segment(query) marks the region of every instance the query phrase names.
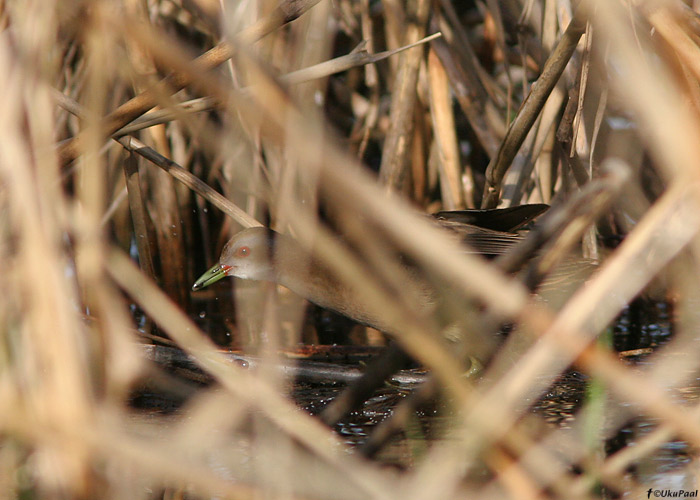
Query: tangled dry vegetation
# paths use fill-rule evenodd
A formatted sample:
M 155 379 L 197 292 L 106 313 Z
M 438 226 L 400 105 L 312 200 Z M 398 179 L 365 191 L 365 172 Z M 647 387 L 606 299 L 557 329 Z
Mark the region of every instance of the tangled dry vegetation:
M 517 0 L 454 2 L 447 0 L 274 1 L 150 0 L 139 1 L 8 0 L 0 3 L 0 289 L 0 498 L 465 498 L 588 498 L 626 494 L 640 499 L 651 485 L 636 472 L 670 440 L 700 447 L 699 409 L 678 390 L 694 386 L 700 358 L 698 303 L 700 210 L 700 26 L 693 1 Z M 235 230 L 264 222 L 315 247 L 320 257 L 395 317 L 401 346 L 427 368 L 450 410 L 447 436 L 433 441 L 402 472 L 359 457 L 340 437 L 289 400 L 289 382 L 273 369 L 246 370 L 230 362 L 193 321 L 191 285 Z M 552 204 L 544 249 L 570 248 L 600 262 L 599 270 L 558 309 L 541 302 L 495 264 L 467 254 L 419 214 L 438 210 L 519 205 L 528 201 Z M 480 380 L 465 380 L 461 363 L 400 294 L 382 294 L 397 255 L 409 256 L 458 306 L 451 310 L 475 346 L 504 323 L 513 324 L 514 335 L 534 339 L 516 356 L 496 356 Z M 172 416 L 142 415 L 129 406 L 132 390 L 146 379 L 171 380 L 143 354 L 153 324 L 215 379 Z M 595 340 L 617 315 L 650 286 L 673 302 L 674 337 L 639 366 L 631 366 Z M 530 406 L 572 364 L 605 391 L 587 402 L 567 428 L 534 426 Z M 268 296 L 248 327 L 265 333 L 264 354 L 274 365 L 276 348 L 290 341 L 279 335 L 279 319 Z M 646 417 L 654 428 L 610 455 L 603 444 L 633 418 Z M 681 477 L 696 478 L 697 462 L 692 453 L 674 465 Z

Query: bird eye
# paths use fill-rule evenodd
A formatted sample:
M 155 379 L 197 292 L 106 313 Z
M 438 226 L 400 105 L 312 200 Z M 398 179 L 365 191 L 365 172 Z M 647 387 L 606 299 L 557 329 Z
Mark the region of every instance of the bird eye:
M 250 248 L 247 246 L 241 246 L 243 247 L 239 247 L 234 254 L 238 257 L 247 257 L 251 252 Z

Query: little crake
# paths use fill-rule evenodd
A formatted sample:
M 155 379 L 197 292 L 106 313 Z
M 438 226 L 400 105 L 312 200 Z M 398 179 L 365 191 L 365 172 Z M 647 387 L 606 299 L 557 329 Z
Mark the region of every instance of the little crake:
M 367 304 L 366 299 L 336 278 L 334 273 L 321 261 L 311 256 L 292 238 L 261 227 L 253 227 L 239 232 L 225 245 L 218 263 L 202 275 L 194 284 L 193 290 L 201 289 L 227 276 L 245 279 L 277 282 L 317 305 L 336 311 L 359 322 L 391 333 L 392 325 L 380 315 L 376 314 L 376 309 Z M 546 210 L 547 205 L 525 205 L 506 209 L 442 212 L 436 215 L 436 222 L 452 231 L 467 244 L 466 250 L 492 256 L 501 254 L 522 238 L 515 230 Z M 415 270 L 406 266 L 409 285 L 422 297 L 426 308 L 432 307 L 436 295 L 435 290 L 418 278 Z

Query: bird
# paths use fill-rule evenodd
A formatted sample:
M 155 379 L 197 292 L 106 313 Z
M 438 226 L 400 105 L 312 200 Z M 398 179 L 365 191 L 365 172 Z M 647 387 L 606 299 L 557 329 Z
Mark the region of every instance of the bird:
M 332 271 L 321 261 L 312 257 L 293 237 L 260 226 L 244 229 L 232 237 L 224 247 L 218 262 L 198 278 L 191 289 L 196 291 L 208 286 L 227 276 L 248 280 L 277 282 L 300 296 L 321 307 L 332 310 L 363 324 L 385 332 L 391 332 L 392 326 L 372 308 L 367 305 L 362 297 L 338 279 Z M 500 209 L 445 211 L 434 214 L 432 221 L 452 232 L 466 244 L 465 251 L 481 254 L 492 258 L 505 252 L 524 237 L 516 231 L 528 224 L 550 207 L 544 204 L 530 204 Z M 415 290 L 426 307 L 432 307 L 436 294 L 424 280 L 415 277 Z M 416 276 L 418 272 L 408 272 L 407 276 Z

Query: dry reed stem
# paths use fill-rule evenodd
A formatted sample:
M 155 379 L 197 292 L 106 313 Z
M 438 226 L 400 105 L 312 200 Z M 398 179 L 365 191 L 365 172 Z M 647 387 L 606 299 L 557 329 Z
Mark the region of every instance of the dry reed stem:
M 174 179 L 178 180 L 228 215 L 242 226 L 247 227 L 260 226 L 260 223 L 245 212 L 181 166 L 159 154 L 151 148 L 132 137 L 122 137 L 117 141 L 121 144 L 128 150 L 138 154 L 170 174 Z
M 401 191 L 407 170 L 411 139 L 414 128 L 414 105 L 416 98 L 416 87 L 418 79 L 418 72 L 422 59 L 422 52 L 417 50 L 402 54 L 399 59 L 399 65 L 394 84 L 391 112 L 389 116 L 392 126 L 384 142 L 381 165 L 379 174 L 381 182 L 385 185 L 388 190 Z M 407 17 L 410 19 L 404 40 L 408 43 L 418 42 L 424 35 L 430 3 L 426 0 L 414 0 L 408 4 Z
M 511 124 L 498 152 L 489 165 L 486 174 L 487 182 L 482 203 L 482 208 L 493 208 L 497 206 L 500 195 L 502 180 L 517 152 L 534 123 L 574 52 L 585 29 L 585 23 L 574 17 L 547 61 L 537 82 L 532 87 L 518 114 Z
M 654 275 L 695 233 L 682 231 L 678 223 L 687 216 L 694 217 L 692 208 L 694 201 L 686 186 L 676 186 L 657 204 L 649 215 L 634 231 L 619 250 L 587 286 L 570 300 L 554 321 L 540 317 L 537 311 L 524 312 L 521 320 L 537 331 L 545 331 L 541 341 L 522 357 L 516 365 L 484 393 L 477 406 L 467 409 L 463 423 L 463 446 L 467 449 L 478 449 L 488 441 L 501 439 L 518 417 L 529 405 L 528 401 L 549 386 L 556 376 L 570 364 L 586 348 L 587 344 Z M 598 362 L 585 365 L 602 377 L 617 393 L 618 398 L 630 398 L 649 412 L 663 419 L 693 442 L 698 438 L 697 428 L 685 413 L 675 408 L 660 390 L 640 381 L 630 383 L 632 376 L 601 357 Z M 457 460 L 459 445 L 449 444 L 434 452 L 430 460 L 461 469 L 465 465 L 461 460 Z M 445 484 L 461 476 L 446 465 L 438 472 L 434 472 L 433 481 Z M 668 220 L 676 220 L 676 228 L 668 228 Z M 612 303 L 610 296 L 612 289 L 619 300 Z M 639 261 L 646 263 L 643 273 L 639 268 Z M 614 377 L 625 373 L 624 379 L 619 381 Z
M 108 115 L 100 126 L 99 135 L 109 136 L 155 106 L 158 95 L 172 93 L 185 87 L 191 83 L 189 72 L 173 75 L 160 83 L 153 90 L 149 90 L 130 100 Z M 248 27 L 236 36 L 242 44 L 251 44 L 265 36 L 281 26 L 297 18 L 316 4 L 320 0 L 305 0 L 303 1 L 284 1 L 267 16 L 259 20 L 253 25 Z M 233 54 L 231 47 L 228 43 L 222 42 L 195 60 L 192 65 L 201 71 L 210 70 L 222 64 L 230 58 Z M 81 143 L 83 139 L 79 136 L 69 142 L 61 146 L 58 153 L 62 164 L 67 164 L 77 157 L 82 151 Z
M 510 108 L 510 102 L 505 103 L 509 98 L 500 89 L 492 77 L 483 68 L 464 28 L 461 24 L 452 3 L 446 0 L 441 0 L 441 6 L 444 11 L 444 17 L 440 16 L 437 21 L 441 31 L 448 33 L 445 40 L 455 54 L 448 52 L 442 42 L 435 44 L 435 49 L 442 61 L 451 80 L 451 86 L 461 107 L 483 147 L 490 157 L 497 152 L 501 138 L 505 132 L 504 121 L 499 111 L 502 107 Z
M 155 279 L 155 274 L 153 266 L 153 259 L 150 246 L 146 224 L 146 210 L 144 204 L 144 197 L 142 196 L 141 185 L 138 169 L 138 163 L 135 156 L 130 154 L 124 163 L 124 170 L 126 178 L 129 201 L 129 205 L 131 210 L 134 229 L 139 256 L 139 263 L 140 267 L 149 278 Z
M 127 150 L 140 155 L 168 173 L 175 179 L 179 181 L 228 215 L 242 226 L 247 227 L 260 226 L 260 223 L 190 172 L 133 137 L 121 137 L 116 140 Z M 61 105 L 77 116 L 81 116 L 83 113 L 78 104 L 65 96 L 55 96 L 60 99 Z M 136 211 L 138 207 L 133 200 L 129 203 Z M 145 234 L 142 229 L 139 234 Z
M 610 43 L 611 54 L 625 63 L 626 71 L 622 72 L 611 82 L 631 109 L 637 113 L 640 124 L 649 134 L 649 146 L 658 160 L 659 167 L 672 179 L 676 177 L 694 182 L 698 174 L 692 159 L 700 157 L 700 147 L 696 141 L 692 139 L 700 134 L 700 125 L 697 119 L 681 101 L 682 92 L 674 82 L 671 75 L 665 71 L 654 71 L 650 66 L 644 52 L 640 51 L 626 15 L 618 4 L 589 0 L 590 8 L 599 27 L 601 35 Z M 641 48 L 647 48 L 649 40 L 645 39 Z
M 389 498 L 388 494 L 381 482 L 366 468 L 346 455 L 341 444 L 329 430 L 294 406 L 269 387 L 259 378 L 243 369 L 231 364 L 217 352 L 216 346 L 208 340 L 182 311 L 175 306 L 156 286 L 145 279 L 124 255 L 115 251 L 110 256 L 110 272 L 112 279 L 130 294 L 160 325 L 180 346 L 196 358 L 201 366 L 217 379 L 227 390 L 253 408 L 263 411 L 269 419 L 330 464 L 343 470 L 349 479 L 373 498 Z
M 290 85 L 296 85 L 324 78 L 331 75 L 345 71 L 354 67 L 372 64 L 390 57 L 401 52 L 441 37 L 441 33 L 436 33 L 422 39 L 415 43 L 405 45 L 394 50 L 371 54 L 364 50 L 361 50 L 279 76 L 279 81 Z M 170 106 L 166 109 L 151 111 L 135 119 L 115 132 L 113 136 L 118 137 L 136 132 L 155 125 L 162 124 L 181 118 L 183 114 L 200 112 L 215 109 L 218 101 L 209 97 L 202 97 Z
M 570 354 L 557 352 L 557 343 L 575 341 L 580 349 L 609 323 L 624 305 L 642 289 L 664 265 L 690 241 L 700 227 L 700 220 L 694 214 L 694 204 L 693 193 L 685 186 L 676 185 L 654 206 L 621 246 L 616 254 L 610 257 L 586 287 L 570 300 L 541 339 L 552 338 L 552 343 L 542 342 L 523 358 L 516 367 L 499 382 L 500 388 L 494 388 L 492 393 L 500 395 L 496 408 L 507 400 L 506 394 L 527 393 L 537 386 L 544 387 L 550 375 L 544 378 L 538 377 L 536 373 L 557 372 L 575 359 Z M 632 396 L 644 397 L 645 393 L 640 387 Z M 605 378 L 614 389 L 616 381 Z M 643 270 L 638 267 L 640 262 L 644 263 Z M 504 413 L 514 410 L 508 407 Z
M 446 210 L 455 210 L 465 208 L 465 205 L 461 180 L 457 140 L 449 93 L 449 84 L 446 73 L 435 52 L 431 49 L 428 56 L 428 67 L 430 87 L 431 116 L 433 121 L 434 139 L 438 152 L 443 203 Z
M 201 496 L 254 497 L 262 495 L 337 498 L 451 498 L 468 494 L 486 498 L 532 496 L 590 498 L 591 475 L 577 480 L 568 470 L 573 464 L 589 470 L 612 488 L 624 481 L 624 492 L 638 486 L 621 470 L 649 455 L 673 434 L 700 445 L 696 408 L 684 409 L 667 392 L 689 380 L 697 366 L 693 331 L 688 331 L 650 358 L 651 367 L 632 370 L 590 343 L 601 329 L 680 252 L 698 255 L 697 117 L 685 101 L 697 75 L 697 37 L 686 17 L 665 3 L 630 5 L 589 0 L 594 54 L 598 41 L 608 42 L 615 71 L 607 77 L 618 95 L 601 98 L 593 123 L 581 112 L 588 158 L 581 161 L 595 173 L 597 131 L 605 128 L 604 107 L 613 104 L 632 113 L 670 186 L 602 266 L 598 274 L 556 314 L 532 302 L 524 288 L 483 261 L 461 254 L 460 247 L 399 200 L 385 198 L 374 177 L 363 172 L 310 103 L 315 94 L 281 89 L 265 64 L 312 56 L 313 48 L 294 47 L 295 29 L 277 33 L 266 49 L 254 56 L 248 44 L 237 41 L 233 72 L 252 86 L 249 92 L 234 91 L 219 73 L 207 73 L 152 26 L 119 26 L 103 17 L 107 3 L 95 3 L 76 32 L 65 29 L 73 2 L 48 7 L 37 1 L 10 3 L 0 50 L 2 98 L 0 105 L 0 208 L 0 283 L 10 296 L 0 303 L 2 333 L 0 384 L 0 481 L 20 496 L 19 469 L 29 471 L 37 481 L 33 496 L 95 498 L 101 484 L 115 497 L 130 498 L 145 485 L 153 490 L 166 486 Z M 193 90 L 207 96 L 202 111 L 215 102 L 222 134 L 200 148 L 192 130 L 178 136 L 179 120 L 166 131 L 172 156 L 126 136 L 120 142 L 168 171 L 245 226 L 258 221 L 198 179 L 215 178 L 213 163 L 231 154 L 220 138 L 234 136 L 237 118 L 259 160 L 256 167 L 232 157 L 232 185 L 255 167 L 272 194 L 273 223 L 286 225 L 394 322 L 396 337 L 429 368 L 460 410 L 449 438 L 434 445 L 412 470 L 397 475 L 352 457 L 331 433 L 292 404 L 261 376 L 231 366 L 176 307 L 119 253 L 108 253 L 112 227 L 102 224 L 119 161 L 101 151 L 106 136 L 176 88 L 167 84 L 108 114 L 106 129 L 103 110 L 114 109 L 135 70 L 116 47 L 123 35 Z M 496 372 L 476 389 L 459 378 L 461 367 L 438 337 L 434 320 L 412 311 L 410 293 L 387 296 L 382 286 L 402 287 L 406 277 L 391 260 L 404 253 L 461 294 L 490 308 L 494 317 L 512 319 L 541 338 L 504 373 Z M 131 413 L 125 411 L 130 388 L 144 370 L 127 328 L 133 322 L 114 282 L 127 292 L 217 379 L 223 389 L 206 391 L 181 410 L 195 421 L 177 416 L 162 438 L 137 439 Z M 609 409 L 609 433 L 635 415 L 657 418 L 661 429 L 597 466 L 588 464 L 588 452 L 574 431 L 534 435 L 517 421 L 532 402 L 571 362 L 605 382 L 612 399 L 628 407 Z M 440 83 L 442 112 L 449 110 L 445 80 L 457 97 L 483 150 L 494 157 L 498 147 L 497 106 L 508 110 L 514 89 L 497 82 L 470 47 L 458 48 L 468 29 L 446 1 L 442 3 L 447 41 L 434 44 L 446 73 Z M 73 121 L 52 115 L 50 84 L 83 99 L 85 129 L 59 151 L 62 161 L 83 153 L 76 169 L 61 175 L 52 148 L 56 127 L 73 132 Z M 489 2 L 497 23 L 497 47 L 504 53 L 509 15 L 530 23 L 543 18 L 541 47 L 555 34 L 554 2 L 527 3 L 528 14 Z M 386 67 L 379 64 L 362 140 L 371 145 L 383 130 Z M 548 129 L 558 119 L 554 103 L 548 117 L 539 108 L 530 116 L 543 124 L 522 158 L 525 171 L 536 162 L 568 168 L 542 151 Z M 388 0 L 377 7 L 364 3 L 364 24 L 382 25 L 397 40 L 406 20 Z M 262 470 L 278 470 L 279 474 L 249 474 L 231 464 L 246 453 L 230 441 L 210 436 L 210 429 L 253 442 L 249 457 Z M 359 253 L 337 239 L 316 218 L 316 198 L 337 218 L 351 245 L 369 238 Z M 483 450 L 497 479 L 483 487 L 466 484 L 463 479 Z M 281 26 L 293 16 L 278 9 L 257 25 L 255 39 Z M 455 125 L 419 122 L 455 150 Z M 345 74 L 353 104 L 364 98 L 360 68 Z M 653 25 L 668 45 L 661 53 L 644 29 L 631 30 L 631 18 Z M 223 478 L 213 464 L 218 453 L 226 454 L 238 484 Z M 689 270 L 669 268 L 672 278 L 681 272 L 692 287 L 698 267 L 691 258 L 683 261 Z M 219 46 L 204 62 L 218 65 L 235 50 Z M 533 194 L 529 174 L 522 177 L 512 199 Z M 341 67 L 337 61 L 312 66 L 323 77 Z M 302 484 L 309 470 L 319 471 L 316 490 Z M 364 54 L 347 56 L 348 65 L 379 60 Z M 334 95 L 315 82 L 325 101 L 343 93 L 334 79 Z M 426 103 L 415 101 L 408 120 L 427 111 Z M 409 53 L 417 69 L 424 59 L 416 48 Z M 340 2 L 339 10 L 352 17 L 352 2 Z M 271 313 L 263 323 L 270 332 L 278 328 Z M 86 324 L 78 313 L 88 310 L 95 317 Z M 468 96 L 464 82 L 474 82 L 475 96 Z M 559 453 L 555 445 L 565 438 L 568 452 Z M 581 91 L 577 102 L 590 105 L 591 98 Z M 686 310 L 693 307 L 687 294 L 679 299 Z M 357 107 L 348 115 L 354 120 L 364 120 Z M 60 76 L 54 58 L 66 57 Z M 521 46 L 524 60 L 538 52 Z M 315 2 L 285 2 L 305 9 Z M 591 72 L 607 61 L 591 59 Z M 563 180 L 550 191 L 565 193 Z M 666 65 L 673 49 L 680 59 Z M 344 37 L 356 35 L 350 22 Z M 100 458 L 107 473 L 92 464 Z M 427 155 L 414 153 L 414 165 Z

